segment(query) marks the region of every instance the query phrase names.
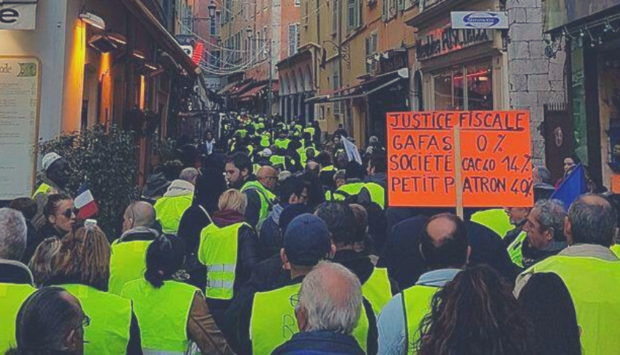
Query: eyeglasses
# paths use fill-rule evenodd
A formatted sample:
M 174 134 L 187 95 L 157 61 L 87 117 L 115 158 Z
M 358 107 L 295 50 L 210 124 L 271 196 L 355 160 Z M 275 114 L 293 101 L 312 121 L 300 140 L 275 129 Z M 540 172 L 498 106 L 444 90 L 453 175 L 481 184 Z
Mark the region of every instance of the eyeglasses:
M 77 209 L 68 209 L 62 214 L 65 218 L 70 219 L 72 215 L 78 216 L 79 210 Z

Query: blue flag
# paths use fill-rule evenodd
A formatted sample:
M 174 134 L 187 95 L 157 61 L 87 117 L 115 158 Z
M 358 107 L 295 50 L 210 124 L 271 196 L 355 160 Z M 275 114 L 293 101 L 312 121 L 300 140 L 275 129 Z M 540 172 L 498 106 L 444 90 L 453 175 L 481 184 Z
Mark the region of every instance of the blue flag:
M 585 170 L 582 164 L 578 164 L 573 170 L 562 182 L 562 183 L 550 198 L 562 201 L 564 204 L 567 210 L 573 202 L 581 195 L 587 192 L 587 185 L 585 173 Z

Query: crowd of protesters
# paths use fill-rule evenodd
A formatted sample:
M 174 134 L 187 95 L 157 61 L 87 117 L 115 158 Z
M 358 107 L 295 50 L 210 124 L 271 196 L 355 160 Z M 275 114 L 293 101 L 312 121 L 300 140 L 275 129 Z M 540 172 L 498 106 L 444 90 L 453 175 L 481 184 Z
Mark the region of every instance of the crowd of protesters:
M 500 195 L 496 209 L 467 210 L 463 219 L 447 208 L 388 208 L 387 187 L 387 154 L 378 137 L 371 137 L 358 158 L 344 143 L 354 143 L 341 125 L 332 136 L 323 134 L 317 124 L 288 123 L 259 116 L 230 114 L 223 120 L 218 140 L 210 130 L 198 144 L 184 143 L 178 147 L 181 161 L 176 172 L 157 168 L 142 189 L 142 199 L 126 206 L 120 235 L 107 236 L 94 219 L 81 220 L 66 187 L 71 172 L 64 158 L 52 152 L 42 158 L 44 179 L 32 197 L 17 199 L 0 211 L 0 353 L 15 354 L 397 354 L 449 355 L 489 354 L 620 354 L 620 251 L 616 244 L 619 208 L 612 197 L 590 193 L 580 196 L 569 207 L 550 197 L 556 187 L 550 184 L 548 170 L 539 165 L 534 170 L 536 204 L 530 208 L 503 206 Z M 567 169 L 565 180 L 574 168 L 575 158 Z

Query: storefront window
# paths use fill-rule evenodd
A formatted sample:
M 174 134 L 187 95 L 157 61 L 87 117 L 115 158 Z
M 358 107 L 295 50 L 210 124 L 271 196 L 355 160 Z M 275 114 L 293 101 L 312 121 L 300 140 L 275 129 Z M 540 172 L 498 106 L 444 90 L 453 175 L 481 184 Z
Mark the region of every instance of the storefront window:
M 587 128 L 585 90 L 584 67 L 583 57 L 584 53 L 580 41 L 574 41 L 571 53 L 571 71 L 572 79 L 571 84 L 572 96 L 573 116 L 575 143 L 575 153 L 585 165 L 588 165 Z
M 452 72 L 438 74 L 434 77 L 435 95 L 435 110 L 452 110 L 453 108 L 452 78 Z
M 451 68 L 450 70 L 438 73 L 434 76 L 435 106 L 435 110 L 493 110 L 493 102 L 492 69 L 490 61 Z

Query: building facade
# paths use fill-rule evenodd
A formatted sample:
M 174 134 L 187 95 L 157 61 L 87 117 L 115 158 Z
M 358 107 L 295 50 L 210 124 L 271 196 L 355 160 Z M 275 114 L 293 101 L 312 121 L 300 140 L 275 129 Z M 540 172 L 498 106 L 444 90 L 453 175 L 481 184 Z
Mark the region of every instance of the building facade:
M 192 96 L 184 88 L 192 86 L 200 70 L 182 50 L 163 24 L 163 9 L 158 1 L 116 0 L 60 0 L 32 2 L 22 5 L 0 5 L 0 9 L 10 6 L 24 6 L 18 10 L 28 12 L 27 6 L 33 6 L 32 26 L 28 29 L 17 29 L 5 25 L 0 33 L 0 66 L 13 73 L 21 68 L 16 76 L 0 78 L 3 95 L 10 95 L 11 90 L 20 90 L 16 97 L 24 97 L 25 90 L 18 87 L 30 76 L 33 80 L 28 92 L 31 96 L 29 102 L 14 101 L 16 106 L 8 110 L 0 110 L 0 120 L 3 124 L 2 131 L 15 130 L 15 141 L 8 144 L 24 148 L 11 153 L 11 149 L 2 149 L 0 161 L 2 166 L 12 166 L 18 162 L 20 169 L 7 169 L 9 175 L 0 178 L 5 183 L 1 191 L 10 191 L 9 185 L 29 175 L 34 181 L 36 157 L 33 147 L 41 140 L 51 139 L 64 132 L 78 131 L 97 124 L 106 126 L 115 125 L 127 129 L 142 130 L 147 126 L 157 137 L 166 137 L 171 133 L 169 123 L 171 116 L 187 110 L 186 104 L 173 108 L 171 103 Z M 148 142 L 142 138 L 140 142 L 140 182 L 150 166 Z M 26 116 L 13 116 L 13 112 L 22 112 L 31 107 L 31 113 Z M 29 194 L 25 191 L 20 191 L 21 196 Z

